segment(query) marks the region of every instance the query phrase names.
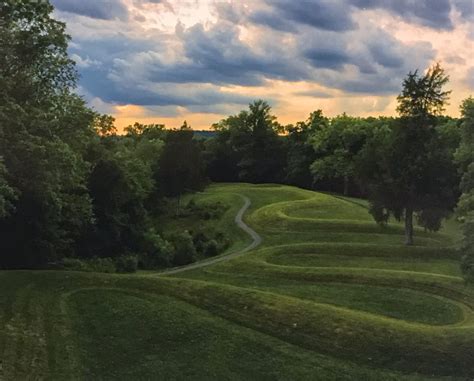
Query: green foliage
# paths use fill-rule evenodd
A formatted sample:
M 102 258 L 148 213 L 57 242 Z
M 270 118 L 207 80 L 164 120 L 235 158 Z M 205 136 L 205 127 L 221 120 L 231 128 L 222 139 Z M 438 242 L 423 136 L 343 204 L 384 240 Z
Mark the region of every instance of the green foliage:
M 132 273 L 136 272 L 138 265 L 138 260 L 137 256 L 130 255 L 126 255 L 115 258 L 102 258 L 96 257 L 88 259 L 70 258 L 64 258 L 60 261 L 60 265 L 63 269 L 71 271 L 97 272 L 104 273 Z
M 427 73 L 421 76 L 417 70 L 408 74 L 403 83 L 403 88 L 401 94 L 397 97 L 398 103 L 397 110 L 402 117 L 418 117 L 425 118 L 429 115 L 436 115 L 442 112 L 449 98 L 451 91 L 444 91 L 443 87 L 449 82 L 449 78 L 441 67 L 438 62 L 429 69 Z
M 162 140 L 166 137 L 165 126 L 162 124 L 155 124 L 145 125 L 137 122 L 132 125 L 127 126 L 124 130 L 128 136 L 136 137 L 134 138 L 141 137 L 145 137 L 148 139 L 158 139 Z
M 350 117 L 344 114 L 332 119 L 324 128 L 318 129 L 311 137 L 311 139 L 317 159 L 312 163 L 311 168 L 315 181 L 320 181 L 326 179 L 342 179 L 344 183 L 343 194 L 348 196 L 349 190 L 349 181 L 354 182 L 356 157 L 364 145 L 368 135 L 370 126 L 364 119 Z
M 217 241 L 213 239 L 207 242 L 204 248 L 204 255 L 208 257 L 212 257 L 217 255 L 219 252 L 219 245 Z
M 168 131 L 159 164 L 158 180 L 162 193 L 166 196 L 177 196 L 190 191 L 202 190 L 206 182 L 204 174 L 204 166 L 199 143 L 193 139 L 193 130 L 189 128 L 185 121 L 181 129 Z
M 116 119 L 109 115 L 105 115 L 97 114 L 95 117 L 93 126 L 96 133 L 101 136 L 112 136 L 116 135 L 117 131 L 117 130 L 114 124 L 115 120 Z
M 127 255 L 125 256 L 121 256 L 115 259 L 116 271 L 119 273 L 133 273 L 137 271 L 138 264 L 138 260 L 137 256 L 131 255 Z
M 450 140 L 446 138 L 447 132 L 435 127 L 436 119 L 433 114 L 441 111 L 449 92 L 443 92 L 442 87 L 448 80 L 440 66 L 436 65 L 420 78 L 417 72 L 409 74 L 399 97 L 399 111 L 402 116 L 393 126 L 375 131 L 361 151 L 358 161 L 358 173 L 361 184 L 367 187 L 373 215 L 379 223 L 386 221 L 387 213 L 392 213 L 398 219 L 405 218 L 406 244 L 413 244 L 413 214 L 417 214 L 419 223 L 427 229 L 436 231 L 440 228 L 442 219 L 448 216 L 453 209 L 457 199 L 456 185 L 458 181 L 453 156 L 453 149 Z
M 169 267 L 173 264 L 174 248 L 172 244 L 166 240 L 159 234 L 157 233 L 155 229 L 149 229 L 144 235 L 140 250 L 142 254 L 139 257 L 139 267 L 143 269 L 155 269 Z
M 184 231 L 184 232 L 176 234 L 169 238 L 173 244 L 174 248 L 174 253 L 173 264 L 177 266 L 182 266 L 194 262 L 196 259 L 196 249 L 194 245 L 193 238 L 188 231 Z
M 161 125 L 135 125 L 127 128 L 127 136 L 117 136 L 113 116 L 98 114 L 86 107 L 84 101 L 73 92 L 77 76 L 73 62 L 67 55 L 68 37 L 65 33 L 65 25 L 51 18 L 52 6 L 46 1 L 21 1 L 0 2 L 0 88 L 0 150 L 2 157 L 0 166 L 0 267 L 41 267 L 67 256 L 86 258 L 101 257 L 115 257 L 138 251 L 146 240 L 144 236 L 149 227 L 149 218 L 160 192 L 157 186 L 160 159 L 166 133 Z
M 314 379 L 314 375 L 330 380 L 420 380 L 470 378 L 474 367 L 473 288 L 464 284 L 459 267 L 459 257 L 453 249 L 450 234 L 418 231 L 417 246 L 405 247 L 400 242 L 404 227 L 390 220 L 385 228 L 378 227 L 368 214 L 364 200 L 328 195 L 281 185 L 213 184 L 205 192 L 191 196 L 197 203 L 222 201 L 231 205 L 232 216 L 219 223 L 234 227 L 233 218 L 243 202 L 237 194 L 248 196 L 252 202 L 244 220 L 263 237 L 262 247 L 243 255 L 202 268 L 168 276 L 145 272 L 129 276 L 51 271 L 1 271 L 0 324 L 9 328 L 0 332 L 0 340 L 3 344 L 2 374 L 6 379 L 45 378 L 57 379 L 74 378 L 129 378 L 133 379 L 172 378 L 177 374 L 195 379 L 275 378 Z M 236 229 L 227 231 L 232 238 L 239 233 Z M 68 353 L 73 338 L 75 353 Z M 64 327 L 69 327 L 71 333 L 64 337 Z M 21 335 L 26 323 L 29 335 Z M 215 220 L 207 220 L 200 225 L 213 224 Z M 188 220 L 172 219 L 181 224 Z
M 193 234 L 193 241 L 197 254 L 206 257 L 210 257 L 215 256 L 224 251 L 229 247 L 229 241 L 227 237 L 221 232 L 209 231 L 205 233 L 201 231 L 199 231 Z
M 276 118 L 271 113 L 271 108 L 265 101 L 257 100 L 249 105 L 249 110 L 242 111 L 237 115 L 230 116 L 213 126 L 217 134 L 215 143 L 208 143 L 207 160 L 211 178 L 215 181 L 228 181 L 233 179 L 252 183 L 265 182 L 275 182 L 282 181 L 286 154 L 283 140 L 279 135 L 282 130 L 281 126 L 276 122 Z
M 0 219 L 8 216 L 14 209 L 13 203 L 16 198 L 16 193 L 14 189 L 8 184 L 7 175 L 7 170 L 0 156 Z
M 211 203 L 202 202 L 198 204 L 192 198 L 188 203 L 180 212 L 180 217 L 191 216 L 191 215 L 196 216 L 203 220 L 216 219 L 220 218 L 226 211 L 229 207 L 221 202 L 217 202 Z
M 458 215 L 462 217 L 464 221 L 464 238 L 462 250 L 463 256 L 463 261 L 462 268 L 466 281 L 474 282 L 474 99 L 471 97 L 463 101 L 461 108 L 462 118 L 462 137 L 461 144 L 456 153 L 456 159 L 460 167 L 460 171 L 462 175 L 460 186 L 462 193 L 457 209 Z
M 321 130 L 327 128 L 329 123 L 329 119 L 323 116 L 321 109 L 311 113 L 310 116 L 306 122 L 298 122 L 296 126 L 290 125 L 285 127 L 287 134 L 287 161 L 285 171 L 285 182 L 289 184 L 306 188 L 310 188 L 313 183 L 313 177 L 310 168 L 311 164 L 316 160 L 316 154 L 313 148 L 311 140 L 311 136 L 317 133 Z
M 66 270 L 73 271 L 95 272 L 108 273 L 116 273 L 116 264 L 113 259 L 109 258 L 93 258 L 89 259 L 67 258 L 62 258 L 61 264 Z
M 92 206 L 86 187 L 86 178 L 89 168 L 83 156 L 93 136 L 92 122 L 95 114 L 87 109 L 82 100 L 70 91 L 77 77 L 72 62 L 67 55 L 67 43 L 69 38 L 65 33 L 65 25 L 51 18 L 52 6 L 46 2 L 5 1 L 0 4 L 1 23 L 0 28 L 0 94 L 0 151 L 3 157 L 2 172 L 2 209 L 8 208 L 9 214 L 2 212 L 0 223 L 0 252 L 6 253 L 0 257 L 0 266 L 10 267 L 39 266 L 71 253 L 73 243 L 81 233 L 92 221 Z

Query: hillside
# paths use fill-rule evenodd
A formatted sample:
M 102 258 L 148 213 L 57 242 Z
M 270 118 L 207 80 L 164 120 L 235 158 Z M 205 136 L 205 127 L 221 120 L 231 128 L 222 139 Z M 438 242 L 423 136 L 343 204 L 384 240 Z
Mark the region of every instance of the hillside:
M 220 201 L 230 207 L 216 224 L 234 239 L 220 262 L 178 273 L 144 273 L 121 275 L 52 271 L 0 271 L 0 379 L 150 379 L 263 379 L 380 380 L 465 379 L 474 376 L 474 289 L 464 284 L 460 273 L 458 256 L 453 248 L 457 240 L 457 227 L 452 224 L 438 234 L 416 229 L 414 247 L 403 247 L 403 226 L 394 223 L 382 228 L 373 222 L 363 202 L 279 185 L 224 184 L 211 186 L 203 193 L 193 196 L 195 202 Z M 263 239 L 259 247 L 245 253 L 239 251 L 252 243 L 252 238 L 235 225 L 234 218 L 244 203 L 243 196 L 251 202 L 242 220 Z

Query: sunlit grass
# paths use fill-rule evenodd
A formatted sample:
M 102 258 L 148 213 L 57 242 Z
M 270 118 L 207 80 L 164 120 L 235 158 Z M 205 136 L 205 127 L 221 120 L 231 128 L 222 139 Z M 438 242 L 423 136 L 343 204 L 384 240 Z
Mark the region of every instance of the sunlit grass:
M 465 379 L 474 374 L 474 289 L 464 284 L 459 271 L 459 255 L 453 246 L 458 235 L 458 226 L 452 220 L 441 233 L 429 233 L 417 228 L 414 247 L 403 247 L 403 228 L 395 222 L 382 229 L 372 221 L 363 200 L 345 199 L 280 185 L 220 184 L 209 187 L 205 192 L 184 198 L 199 203 L 219 201 L 228 205 L 227 211 L 216 220 L 200 221 L 194 218 L 162 220 L 165 229 L 220 229 L 233 237 L 232 250 L 245 246 L 251 240 L 235 227 L 234 218 L 243 203 L 242 194 L 253 202 L 244 220 L 264 238 L 261 247 L 238 258 L 203 268 L 167 276 L 151 272 L 132 276 L 57 272 L 0 272 L 0 283 L 5 286 L 0 294 L 0 379 L 50 378 L 115 379 L 309 379 L 340 380 Z

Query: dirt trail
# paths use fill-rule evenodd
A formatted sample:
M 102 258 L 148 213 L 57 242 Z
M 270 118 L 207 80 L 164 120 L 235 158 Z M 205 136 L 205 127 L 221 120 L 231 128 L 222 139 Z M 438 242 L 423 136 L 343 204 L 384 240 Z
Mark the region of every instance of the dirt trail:
M 212 265 L 220 262 L 227 261 L 233 258 L 240 256 L 249 251 L 255 248 L 261 244 L 262 240 L 261 236 L 250 227 L 243 221 L 243 215 L 248 209 L 251 205 L 250 199 L 246 196 L 240 195 L 244 200 L 244 204 L 235 217 L 234 221 L 239 227 L 252 237 L 252 242 L 246 247 L 240 250 L 235 251 L 228 254 L 207 260 L 201 261 L 177 268 L 170 269 L 160 273 L 159 275 L 169 275 L 178 273 L 190 270 Z

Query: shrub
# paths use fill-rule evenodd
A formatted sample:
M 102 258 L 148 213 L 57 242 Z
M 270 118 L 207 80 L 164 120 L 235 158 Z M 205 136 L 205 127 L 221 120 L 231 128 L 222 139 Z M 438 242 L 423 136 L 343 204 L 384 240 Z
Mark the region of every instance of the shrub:
M 205 245 L 204 250 L 204 255 L 209 256 L 209 257 L 216 256 L 219 252 L 219 246 L 217 241 L 213 239 L 213 240 L 208 241 Z
M 185 265 L 191 263 L 195 261 L 196 251 L 193 241 L 192 237 L 188 231 L 184 231 L 183 233 L 177 234 L 172 237 L 172 241 L 175 249 L 173 261 L 173 264 L 178 266 Z
M 144 241 L 142 247 L 142 253 L 139 257 L 139 267 L 145 269 L 152 269 L 168 267 L 173 263 L 174 249 L 173 245 L 158 234 L 154 229 L 150 229 L 147 233 L 144 234 Z
M 198 233 L 193 234 L 193 243 L 197 252 L 198 253 L 203 254 L 205 250 L 206 245 L 209 240 L 209 239 L 206 234 L 202 232 L 198 232 Z
M 211 202 L 197 204 L 194 199 L 191 199 L 186 206 L 180 213 L 181 217 L 195 215 L 202 219 L 207 220 L 212 219 L 216 219 L 223 215 L 228 208 L 229 207 L 221 202 L 209 203 Z
M 91 272 L 92 271 L 97 272 L 112 273 L 116 272 L 116 266 L 113 259 L 111 258 L 94 258 L 90 260 L 89 259 L 88 263 Z
M 116 271 L 120 273 L 132 273 L 136 272 L 138 265 L 138 260 L 137 256 L 132 255 L 129 255 L 125 256 L 117 257 L 115 261 L 116 267 Z
M 474 285 L 474 256 L 470 255 L 466 255 L 462 257 L 461 268 L 464 278 L 465 279 L 467 283 L 473 283 Z
M 472 215 L 468 215 L 463 225 L 463 229 L 464 237 L 462 246 L 461 251 L 463 255 L 461 265 L 461 269 L 466 282 L 474 284 L 474 219 Z
M 217 232 L 215 236 L 215 240 L 217 241 L 218 245 L 218 252 L 220 253 L 224 251 L 230 247 L 231 243 L 231 242 L 229 238 L 225 236 L 225 234 L 221 232 Z
M 62 259 L 62 265 L 65 270 L 75 271 L 96 272 L 108 273 L 112 273 L 116 272 L 116 266 L 112 258 L 95 258 L 87 259 L 67 258 Z
M 62 265 L 65 270 L 76 271 L 88 271 L 87 269 L 87 265 L 85 261 L 74 258 L 63 258 L 62 261 Z

